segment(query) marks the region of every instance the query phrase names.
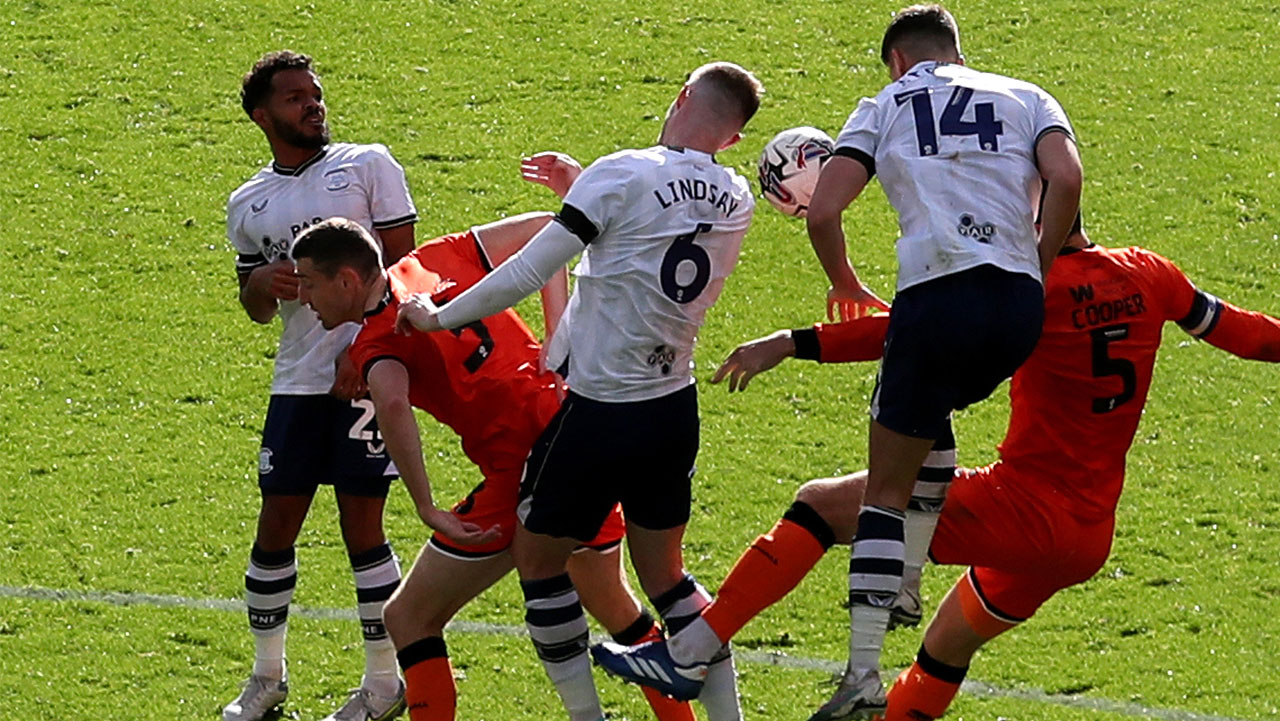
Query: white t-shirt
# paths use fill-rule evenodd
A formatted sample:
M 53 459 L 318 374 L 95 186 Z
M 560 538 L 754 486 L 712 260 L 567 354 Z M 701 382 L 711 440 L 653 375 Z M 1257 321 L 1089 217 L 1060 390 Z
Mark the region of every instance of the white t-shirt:
M 227 236 L 238 253 L 236 268 L 241 274 L 277 260 L 288 259 L 295 239 L 306 228 L 329 217 L 342 216 L 361 224 L 380 240 L 377 231 L 416 222 L 417 218 L 403 170 L 382 144 L 362 145 L 333 143 L 298 168 L 288 168 L 272 163 L 231 194 L 227 210 Z M 279 312 L 283 324 L 271 391 L 275 395 L 306 395 L 327 393 L 335 378 L 335 360 L 353 339 L 360 326 L 353 322 L 325 332 L 315 312 L 295 301 L 281 301 Z
M 601 158 L 584 170 L 569 191 L 559 220 L 587 245 L 574 273 L 577 281 L 565 315 L 566 326 L 557 330 L 556 346 L 567 336 L 569 355 L 568 384 L 575 393 L 600 401 L 640 401 L 667 395 L 693 383 L 693 345 L 708 308 L 714 304 L 738 259 L 741 243 L 753 217 L 754 199 L 747 181 L 731 169 L 717 164 L 711 155 L 694 150 L 656 146 L 648 149 L 623 151 Z
M 874 97 L 861 99 L 836 140 L 836 153 L 861 160 L 879 179 L 900 219 L 898 290 L 986 263 L 1041 279 L 1034 218 L 1042 187 L 1035 159 L 1035 145 L 1044 134 L 1057 130 L 1072 134 L 1071 126 L 1059 102 L 1034 84 L 953 64 L 930 61 L 918 64 Z

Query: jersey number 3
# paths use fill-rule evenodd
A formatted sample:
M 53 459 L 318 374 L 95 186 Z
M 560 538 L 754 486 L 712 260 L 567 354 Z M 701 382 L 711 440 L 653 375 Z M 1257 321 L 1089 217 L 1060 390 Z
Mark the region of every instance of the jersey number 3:
M 711 260 L 706 250 L 694 242 L 697 235 L 712 231 L 711 223 L 698 223 L 695 230 L 676 237 L 663 257 L 660 270 L 660 280 L 663 293 L 673 301 L 682 304 L 692 302 L 705 288 L 711 276 Z M 687 269 L 690 263 L 693 267 L 692 277 L 688 278 L 688 272 L 678 273 L 682 265 Z M 684 275 L 688 282 L 681 282 L 680 275 Z
M 919 153 L 922 156 L 933 156 L 939 153 L 938 135 L 951 136 L 963 136 L 976 135 L 981 148 L 986 151 L 997 152 L 999 148 L 998 137 L 1003 134 L 1003 123 L 994 117 L 994 103 L 982 102 L 974 104 L 974 121 L 962 120 L 974 93 L 971 88 L 955 87 L 936 126 L 934 120 L 931 96 L 928 88 L 921 88 L 898 94 L 893 97 L 898 105 L 911 101 Z

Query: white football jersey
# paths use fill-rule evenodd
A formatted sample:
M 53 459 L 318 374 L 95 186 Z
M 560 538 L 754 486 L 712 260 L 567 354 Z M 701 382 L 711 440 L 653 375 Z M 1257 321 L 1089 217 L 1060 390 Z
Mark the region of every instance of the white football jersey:
M 693 346 L 707 309 L 714 303 L 735 263 L 754 211 L 754 198 L 746 180 L 705 152 L 658 146 L 642 150 L 625 150 L 599 159 L 579 176 L 567 196 L 559 219 L 587 245 L 574 273 L 577 281 L 565 315 L 566 325 L 556 333 L 558 343 L 567 332 L 569 356 L 568 383 L 575 393 L 600 401 L 639 401 L 667 395 L 693 383 Z
M 1060 104 L 1044 90 L 1030 83 L 953 64 L 929 61 L 918 64 L 874 97 L 861 99 L 836 140 L 836 153 L 860 160 L 876 175 L 899 217 L 900 237 L 897 242 L 899 291 L 924 281 L 985 264 L 1041 278 L 1034 221 L 1042 184 L 1035 160 L 1035 145 L 1044 134 L 1057 130 L 1072 134 L 1071 126 Z
M 358 222 L 380 240 L 378 230 L 414 223 L 417 219 L 403 170 L 384 145 L 361 145 L 338 143 L 330 145 L 298 168 L 288 168 L 272 163 L 230 195 L 227 212 L 227 237 L 238 252 L 236 268 L 240 274 L 280 259 L 288 259 L 296 237 L 308 226 L 337 215 Z M 315 312 L 295 301 L 281 301 L 279 312 L 283 324 L 271 392 L 280 395 L 326 394 L 334 382 L 336 357 L 351 343 L 360 326 L 353 322 L 325 332 Z

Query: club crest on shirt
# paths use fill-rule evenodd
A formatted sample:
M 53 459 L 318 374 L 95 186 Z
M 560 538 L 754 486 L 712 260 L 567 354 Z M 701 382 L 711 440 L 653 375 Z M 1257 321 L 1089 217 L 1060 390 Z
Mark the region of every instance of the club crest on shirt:
M 269 475 L 274 469 L 272 462 L 273 451 L 267 447 L 261 447 L 259 457 L 259 475 Z
M 324 175 L 326 182 L 325 188 L 329 191 L 334 192 L 345 189 L 350 186 L 351 182 L 348 170 L 345 166 L 327 171 Z

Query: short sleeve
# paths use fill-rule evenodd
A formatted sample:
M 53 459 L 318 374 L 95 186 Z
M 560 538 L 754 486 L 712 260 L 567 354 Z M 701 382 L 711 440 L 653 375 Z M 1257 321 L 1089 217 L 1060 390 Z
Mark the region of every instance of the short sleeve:
M 835 140 L 835 154 L 849 157 L 862 163 L 867 166 L 869 174 L 875 175 L 874 159 L 880 143 L 881 129 L 880 110 L 878 100 L 874 98 L 863 98 L 849 117 Z
M 1198 289 L 1172 261 L 1154 252 L 1138 249 L 1140 255 L 1146 268 L 1144 275 L 1151 285 L 1151 292 L 1157 300 L 1164 319 L 1177 322 L 1185 327 L 1190 323 L 1192 327 L 1198 326 L 1205 318 L 1205 312 L 1212 303 L 1207 300 L 1212 298 Z
M 408 187 L 405 173 L 402 167 L 391 155 L 386 146 L 374 144 L 366 169 L 371 197 L 371 216 L 374 230 L 389 229 L 416 222 L 418 218 Z
M 614 155 L 599 159 L 580 174 L 564 199 L 564 206 L 556 219 L 586 245 L 608 229 L 627 207 L 627 194 L 633 170 L 627 162 L 625 156 Z
M 408 366 L 406 361 L 410 356 L 408 345 L 409 337 L 398 335 L 393 330 L 396 310 L 394 306 L 385 308 L 375 317 L 368 319 L 349 348 L 348 353 L 354 367 L 366 378 L 370 367 L 378 360 L 390 358 Z
M 1037 88 L 1037 102 L 1034 123 L 1034 140 L 1033 147 L 1048 133 L 1056 131 L 1064 132 L 1074 140 L 1074 131 L 1066 114 L 1060 103 L 1051 95 L 1042 89 Z
M 235 262 L 237 274 L 243 274 L 248 273 L 258 267 L 268 264 L 268 260 L 260 243 L 245 234 L 242 227 L 243 211 L 244 204 L 239 202 L 234 197 L 228 202 L 226 223 L 228 240 L 237 253 Z

